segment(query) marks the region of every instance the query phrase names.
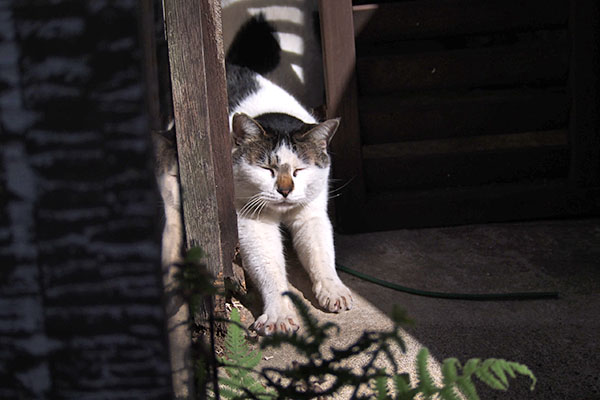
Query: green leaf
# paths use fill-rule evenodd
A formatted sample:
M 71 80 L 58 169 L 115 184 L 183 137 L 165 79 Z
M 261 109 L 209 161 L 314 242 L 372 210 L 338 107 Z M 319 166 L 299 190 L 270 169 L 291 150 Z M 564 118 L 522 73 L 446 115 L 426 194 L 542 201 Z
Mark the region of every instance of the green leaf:
M 475 387 L 469 376 L 457 377 L 456 384 L 460 391 L 465 395 L 468 400 L 480 400 Z
M 417 375 L 419 380 L 419 384 L 418 386 L 421 392 L 426 396 L 430 396 L 435 393 L 437 389 L 429 372 L 428 367 L 428 361 L 429 353 L 427 348 L 423 347 L 419 352 L 417 356 Z
M 463 368 L 463 375 L 466 376 L 470 377 L 475 371 L 478 368 L 481 361 L 479 358 L 474 358 L 469 360 L 468 360 L 464 367 Z
M 241 396 L 241 392 L 240 391 L 231 389 L 220 384 L 219 389 L 219 393 L 221 398 L 230 399 L 235 399 L 240 397 Z
M 485 369 L 479 369 L 475 371 L 475 375 L 484 383 L 488 386 L 496 390 L 501 390 L 505 391 L 506 387 L 491 373 Z
M 457 368 L 460 367 L 460 362 L 455 358 L 448 358 L 443 361 L 442 369 L 443 381 L 446 386 L 453 384 L 456 380 L 458 376 Z
M 509 362 L 505 360 L 492 358 L 486 360 L 474 371 L 477 377 L 488 386 L 497 390 L 507 390 L 509 386 L 508 380 L 506 374 L 507 374 L 514 378 L 516 377 L 515 372 L 527 376 L 532 380 L 532 384 L 529 390 L 533 390 L 536 382 L 536 378 L 527 366 L 514 362 Z
M 492 363 L 490 367 L 491 371 L 493 372 L 506 388 L 508 388 L 509 384 L 508 379 L 505 372 L 505 368 L 506 368 L 510 371 L 510 368 L 504 360 L 497 360 L 497 362 Z
M 454 388 L 454 385 L 450 386 L 447 386 L 442 389 L 439 393 L 440 398 L 443 400 L 459 400 L 459 398 Z
M 412 400 L 416 394 L 417 390 L 410 387 L 410 379 L 408 374 L 404 373 L 405 374 L 399 374 L 395 375 L 392 379 L 394 383 L 394 387 L 396 395 L 396 400 Z
M 475 370 L 475 375 L 483 382 L 490 387 L 497 390 L 507 390 L 507 385 L 505 385 L 498 379 L 494 375 L 490 370 L 491 365 L 495 363 L 501 365 L 501 363 L 497 363 L 497 359 L 488 359 L 483 362 L 479 368 Z
M 537 379 L 531 370 L 525 365 L 514 362 L 507 362 L 508 366 L 513 370 L 517 372 L 522 375 L 529 377 L 531 379 L 532 383 L 530 387 L 530 390 L 534 390 L 537 380 Z
M 375 378 L 375 387 L 376 399 L 379 400 L 385 400 L 389 399 L 388 394 L 387 382 L 387 378 L 385 375 L 381 375 Z M 383 370 L 381 373 L 384 374 Z
M 221 376 L 219 379 L 219 387 L 225 389 L 221 394 L 223 398 L 227 399 L 244 398 L 263 398 L 258 395 L 266 395 L 270 394 L 258 379 L 253 376 L 253 369 L 259 364 L 263 354 L 257 350 L 252 351 L 245 337 L 245 331 L 240 325 L 240 318 L 239 311 L 233 307 L 230 318 L 230 321 L 224 343 L 225 347 L 225 354 L 219 360 L 227 376 Z M 249 396 L 248 392 L 253 395 Z

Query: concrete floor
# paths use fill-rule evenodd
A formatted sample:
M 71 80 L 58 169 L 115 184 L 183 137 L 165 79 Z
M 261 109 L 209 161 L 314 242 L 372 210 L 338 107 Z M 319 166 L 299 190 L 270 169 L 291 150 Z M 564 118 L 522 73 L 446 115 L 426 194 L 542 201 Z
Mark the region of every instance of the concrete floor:
M 407 294 L 384 288 L 343 273 L 340 278 L 353 290 L 359 300 L 357 309 L 341 314 L 327 314 L 312 307 L 318 318 L 334 321 L 342 327 L 342 335 L 331 340 L 338 346 L 348 343 L 364 329 L 384 329 L 391 325 L 386 316 L 394 304 L 402 306 L 416 323 L 406 330 L 409 352 L 404 367 L 410 370 L 411 360 L 420 346 L 427 346 L 436 360 L 454 356 L 464 361 L 472 357 L 492 357 L 521 362 L 529 366 L 538 379 L 535 391 L 529 392 L 529 380 L 524 378 L 512 380 L 508 392 L 498 392 L 479 387 L 481 399 L 600 399 L 600 219 L 587 219 L 479 225 L 429 229 L 407 230 L 336 236 L 337 262 L 356 270 L 403 285 L 423 289 L 452 292 L 560 291 L 560 299 L 521 301 L 471 301 L 436 299 Z M 309 304 L 313 304 L 304 272 L 291 262 L 290 279 Z M 264 365 L 283 365 L 295 358 L 287 348 L 276 352 L 266 352 Z

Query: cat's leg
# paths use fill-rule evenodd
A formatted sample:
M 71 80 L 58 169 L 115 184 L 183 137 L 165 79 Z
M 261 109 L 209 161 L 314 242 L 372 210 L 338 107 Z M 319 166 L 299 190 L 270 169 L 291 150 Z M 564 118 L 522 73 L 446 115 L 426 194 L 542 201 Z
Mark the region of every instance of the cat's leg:
M 240 247 L 244 268 L 260 291 L 264 305 L 263 314 L 258 317 L 253 326 L 260 335 L 269 335 L 276 331 L 285 332 L 296 331 L 299 327 L 294 309 L 288 297 L 281 295 L 288 290 L 281 233 L 278 223 L 261 221 L 255 219 L 238 217 L 238 226 Z
M 351 309 L 353 305 L 353 299 L 350 291 L 342 282 L 338 276 L 335 267 L 335 256 L 332 225 L 325 210 L 315 210 L 309 206 L 300 211 L 287 224 L 292 234 L 294 247 L 302 264 L 309 274 L 313 284 L 313 291 L 321 307 L 331 312 L 337 312 Z
M 183 239 L 183 226 L 181 210 L 180 189 L 178 175 L 178 164 L 174 144 L 170 142 L 158 133 L 153 133 L 152 135 L 155 153 L 155 172 L 158 186 L 164 207 L 165 223 L 162 236 L 162 249 L 161 254 L 163 267 L 166 274 L 173 264 L 177 264 L 182 261 Z
M 172 265 L 182 262 L 183 236 L 182 218 L 180 209 L 169 205 L 165 205 L 165 219 L 166 219 L 162 235 L 162 249 L 161 254 L 162 264 L 164 268 L 168 268 Z
M 183 227 L 181 211 L 180 192 L 179 184 L 177 175 L 178 173 L 176 160 L 172 160 L 168 169 L 166 167 L 164 172 L 157 176 L 158 184 L 161 196 L 163 200 L 165 216 L 165 223 L 162 236 L 162 252 L 161 250 L 163 268 L 167 269 L 171 266 L 182 261 L 183 238 Z

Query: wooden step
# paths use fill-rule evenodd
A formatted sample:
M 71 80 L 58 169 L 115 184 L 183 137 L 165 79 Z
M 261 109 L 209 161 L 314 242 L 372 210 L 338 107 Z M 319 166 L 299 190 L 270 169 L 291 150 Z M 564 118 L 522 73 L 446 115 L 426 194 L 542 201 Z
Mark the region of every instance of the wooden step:
M 523 131 L 535 131 L 548 130 L 566 127 L 568 123 L 569 107 L 569 97 L 564 88 L 553 88 L 545 90 L 534 90 L 530 89 L 510 90 L 482 91 L 409 95 L 366 96 L 359 98 L 359 114 L 362 142 L 367 145 L 415 140 L 438 139 L 466 136 L 502 134 Z
M 529 43 L 524 45 L 491 47 L 411 54 L 376 55 L 357 58 L 357 72 L 359 93 L 363 95 L 413 91 L 428 89 L 461 89 L 532 85 L 540 86 L 566 81 L 569 64 L 569 50 L 567 41 L 551 42 L 540 40 L 539 43 Z
M 383 193 L 370 195 L 365 203 L 353 210 L 351 217 L 345 220 L 344 233 L 351 233 L 380 230 L 494 222 L 576 215 L 600 212 L 600 188 L 576 188 L 565 179 L 522 183 L 496 184 L 474 187 L 452 188 L 444 188 L 421 191 Z
M 567 176 L 569 153 L 566 130 L 545 131 L 421 141 L 363 146 L 364 173 L 367 190 L 373 193 L 391 191 L 420 190 L 449 187 L 464 187 L 480 185 L 532 181 L 542 179 L 552 179 Z
M 354 5 L 353 9 L 354 29 L 357 42 L 372 42 L 419 39 L 437 37 L 481 33 L 542 29 L 566 25 L 569 14 L 569 0 L 488 0 L 484 1 L 462 0 L 421 0 L 391 3 Z

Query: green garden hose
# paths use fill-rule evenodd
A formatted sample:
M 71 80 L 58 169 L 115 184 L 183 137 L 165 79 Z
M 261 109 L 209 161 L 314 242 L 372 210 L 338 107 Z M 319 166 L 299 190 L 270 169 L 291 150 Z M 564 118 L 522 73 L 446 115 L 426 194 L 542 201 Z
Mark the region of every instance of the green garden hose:
M 489 301 L 496 300 L 528 300 L 551 299 L 555 299 L 559 297 L 559 293 L 555 291 L 545 292 L 520 292 L 498 293 L 484 293 L 480 294 L 470 293 L 456 293 L 429 291 L 412 288 L 400 285 L 380 279 L 374 277 L 357 271 L 344 266 L 340 264 L 336 264 L 337 269 L 341 271 L 357 277 L 364 280 L 389 288 L 399 291 L 415 295 L 437 298 L 464 300 Z

